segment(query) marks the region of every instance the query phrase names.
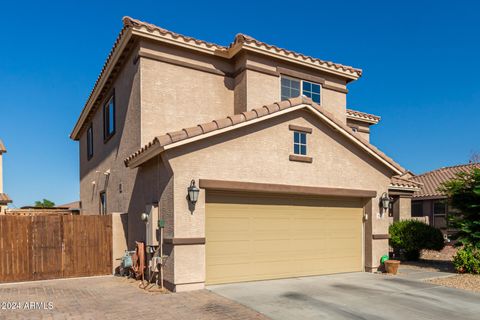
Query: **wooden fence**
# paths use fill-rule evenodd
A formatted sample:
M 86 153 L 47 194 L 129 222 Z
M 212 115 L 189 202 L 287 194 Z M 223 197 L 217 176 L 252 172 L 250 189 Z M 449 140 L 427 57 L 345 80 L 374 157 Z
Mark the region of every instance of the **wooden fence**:
M 57 215 L 34 215 L 30 216 L 12 215 L 0 215 L 0 282 L 40 280 L 69 277 L 104 275 L 112 273 L 112 216 L 84 215 Z

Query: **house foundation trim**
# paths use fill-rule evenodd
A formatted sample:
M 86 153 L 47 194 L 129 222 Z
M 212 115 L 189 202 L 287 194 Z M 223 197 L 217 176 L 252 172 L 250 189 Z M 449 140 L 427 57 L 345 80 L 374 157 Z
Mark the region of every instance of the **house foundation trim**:
M 390 238 L 389 234 L 374 234 L 373 233 L 372 238 L 376 240 L 384 239 L 388 239 Z
M 340 188 L 316 187 L 291 185 L 275 184 L 259 183 L 232 181 L 216 180 L 200 179 L 199 184 L 200 188 L 222 191 L 258 192 L 265 193 L 294 194 L 302 195 L 323 196 L 352 197 L 371 198 L 376 197 L 377 192 L 372 190 L 348 189 Z
M 165 244 L 178 245 L 192 245 L 205 244 L 206 242 L 205 238 L 165 238 L 164 241 Z

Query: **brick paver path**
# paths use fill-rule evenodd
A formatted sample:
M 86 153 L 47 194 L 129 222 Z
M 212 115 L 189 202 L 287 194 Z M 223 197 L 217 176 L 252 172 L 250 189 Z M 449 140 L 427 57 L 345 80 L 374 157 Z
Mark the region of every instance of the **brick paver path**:
M 266 320 L 266 317 L 244 306 L 215 294 L 207 290 L 178 293 L 152 293 L 138 288 L 138 282 L 134 283 L 128 279 L 113 277 L 94 277 L 96 278 L 70 279 L 0 285 L 0 315 L 0 319 L 111 319 L 119 320 L 124 319 L 133 320 L 166 319 L 170 320 L 181 319 L 191 320 L 216 319 L 222 320 L 233 319 L 245 320 L 250 319 Z M 28 310 L 24 304 L 28 302 L 37 302 L 45 304 L 37 304 L 36 308 L 42 310 Z M 22 310 L 4 310 L 2 308 L 12 309 L 12 302 L 20 303 Z M 53 308 L 48 310 L 49 302 L 53 303 Z

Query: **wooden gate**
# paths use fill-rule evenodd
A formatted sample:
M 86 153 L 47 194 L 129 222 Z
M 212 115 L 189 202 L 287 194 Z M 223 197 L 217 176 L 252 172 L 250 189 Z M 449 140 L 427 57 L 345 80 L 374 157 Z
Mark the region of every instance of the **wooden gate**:
M 67 277 L 74 277 L 112 274 L 112 223 L 111 216 L 85 215 L 34 215 L 30 216 L 0 215 L 0 282 L 39 280 Z

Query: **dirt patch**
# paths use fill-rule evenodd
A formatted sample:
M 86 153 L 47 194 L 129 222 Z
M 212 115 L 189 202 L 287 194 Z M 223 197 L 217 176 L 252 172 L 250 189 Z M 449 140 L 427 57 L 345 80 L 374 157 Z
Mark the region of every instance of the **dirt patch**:
M 455 272 L 452 262 L 453 256 L 457 253 L 457 248 L 450 246 L 446 246 L 443 250 L 439 251 L 427 250 L 422 251 L 420 259 L 417 261 L 403 261 L 401 266 L 405 267 L 417 269 L 421 269 L 427 271 Z
M 460 274 L 455 276 L 444 278 L 440 278 L 428 280 L 427 282 L 444 286 L 472 291 L 480 293 L 480 275 Z

